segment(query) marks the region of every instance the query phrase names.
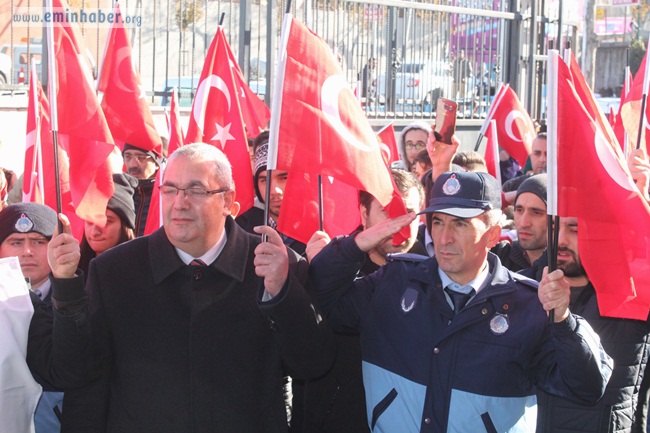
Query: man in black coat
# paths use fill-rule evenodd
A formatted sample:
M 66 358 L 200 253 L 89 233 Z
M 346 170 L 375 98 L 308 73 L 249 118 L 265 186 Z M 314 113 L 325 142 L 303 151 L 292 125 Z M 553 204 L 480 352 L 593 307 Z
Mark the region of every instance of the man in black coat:
M 282 390 L 283 367 L 298 377 L 310 378 L 324 373 L 333 361 L 335 346 L 333 338 L 312 306 L 299 278 L 307 264 L 287 249 L 276 232 L 269 227 L 256 228 L 256 233 L 268 236 L 268 242 L 261 242 L 259 236 L 246 234 L 229 215 L 235 194 L 230 165 L 221 151 L 207 144 L 192 144 L 179 149 L 170 157 L 160 190 L 163 213 L 163 227 L 149 236 L 136 239 L 107 251 L 91 262 L 86 289 L 89 293 L 97 366 L 94 383 L 74 391 L 75 401 L 64 412 L 64 431 L 95 432 L 286 432 L 287 423 Z
M 564 217 L 560 219 L 558 243 L 558 269 L 540 280 L 540 290 L 550 287 L 571 287 L 570 310 L 586 319 L 599 336 L 603 348 L 614 361 L 614 369 L 603 396 L 593 407 L 569 401 L 538 390 L 538 433 L 584 432 L 597 433 L 606 433 L 610 432 L 625 433 L 632 432 L 639 389 L 647 360 L 648 347 L 650 339 L 650 322 L 646 321 L 603 317 L 599 311 L 595 290 L 581 263 L 578 248 L 578 218 Z

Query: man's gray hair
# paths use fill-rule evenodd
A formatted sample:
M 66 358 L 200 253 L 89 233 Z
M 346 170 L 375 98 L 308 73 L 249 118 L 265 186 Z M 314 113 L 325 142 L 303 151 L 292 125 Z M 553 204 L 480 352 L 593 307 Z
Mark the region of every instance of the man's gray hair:
M 481 215 L 482 218 L 487 227 L 489 228 L 496 225 L 500 225 L 500 223 L 502 216 L 502 211 L 499 209 L 493 209 L 485 212 Z
M 223 152 L 216 147 L 205 143 L 193 143 L 181 147 L 174 151 L 170 156 L 168 162 L 181 157 L 194 161 L 210 161 L 214 162 L 214 175 L 218 184 L 223 188 L 229 188 L 234 189 L 234 184 L 232 176 L 232 169 L 231 164 Z

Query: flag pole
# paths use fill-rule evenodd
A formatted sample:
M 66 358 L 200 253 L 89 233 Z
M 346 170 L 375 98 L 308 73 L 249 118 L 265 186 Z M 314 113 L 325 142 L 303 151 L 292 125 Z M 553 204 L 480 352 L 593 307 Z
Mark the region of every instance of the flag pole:
M 549 163 L 547 165 L 547 192 L 548 236 L 547 248 L 546 252 L 548 260 L 548 269 L 549 273 L 554 271 L 557 267 L 557 233 L 559 230 L 558 203 L 557 198 L 558 176 L 557 160 L 558 162 L 558 119 L 557 115 L 558 91 L 557 73 L 560 59 L 558 50 L 548 50 L 547 75 L 547 151 Z M 549 323 L 553 323 L 555 316 L 554 310 L 549 311 Z
M 629 54 L 629 47 L 626 50 L 626 60 L 625 75 L 624 84 L 625 90 L 625 94 L 621 96 L 620 100 L 624 102 L 629 93 L 630 89 L 631 82 L 630 77 Z M 628 155 L 629 149 L 629 137 L 627 132 L 624 128 L 624 153 L 626 160 Z
M 646 112 L 647 97 L 650 81 L 650 68 L 648 56 L 648 46 L 646 53 L 646 65 L 643 84 L 643 91 L 642 96 L 639 123 L 637 139 L 636 148 L 638 150 L 641 146 L 641 140 L 643 136 L 644 128 L 644 122 L 646 117 L 645 110 Z M 647 43 L 650 44 L 650 39 Z
M 51 129 L 53 138 L 54 164 L 57 214 L 62 213 L 62 202 L 60 180 L 58 156 L 58 127 L 57 104 L 57 94 L 56 85 L 57 81 L 55 53 L 54 48 L 54 35 L 53 24 L 51 21 L 47 23 L 48 55 L 48 93 L 50 105 L 50 111 Z M 47 10 L 51 15 L 53 11 L 52 0 L 47 0 Z M 59 234 L 63 232 L 62 222 L 57 218 Z
M 282 25 L 280 45 L 273 88 L 275 94 L 272 101 L 271 117 L 270 121 L 267 163 L 267 174 L 266 195 L 267 199 L 264 204 L 264 224 L 268 225 L 269 209 L 270 185 L 270 178 L 272 174 L 272 170 L 277 168 L 278 139 L 279 135 L 279 125 L 281 116 L 282 96 L 286 64 L 288 38 L 291 29 L 292 21 L 292 16 L 288 11 L 292 2 L 288 1 L 285 15 Z M 262 236 L 262 241 L 266 241 L 266 237 Z
M 318 192 L 319 214 L 319 229 L 320 231 L 324 231 L 324 215 L 323 196 L 322 175 L 318 173 Z

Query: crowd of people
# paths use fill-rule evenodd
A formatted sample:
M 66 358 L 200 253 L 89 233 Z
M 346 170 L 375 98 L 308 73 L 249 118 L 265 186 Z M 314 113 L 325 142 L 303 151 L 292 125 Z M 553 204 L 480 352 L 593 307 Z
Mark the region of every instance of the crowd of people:
M 646 432 L 649 391 L 650 321 L 603 317 L 598 310 L 596 292 L 580 260 L 578 218 L 561 218 L 558 230 L 557 269 L 548 273 L 546 137 L 542 130 L 534 141 L 530 167 L 515 167 L 508 155 L 501 155 L 503 185 L 488 173 L 484 159 L 475 152 L 459 151 L 460 142 L 443 143 L 427 123 L 416 122 L 402 129 L 399 145 L 402 161 L 389 171 L 408 213 L 392 219 L 378 200 L 364 190 L 359 193 L 360 226 L 349 235 L 333 238 L 318 230 L 306 244 L 277 231 L 288 172 L 267 169 L 268 131 L 254 139 L 252 162 L 256 197 L 254 206 L 240 215 L 230 163 L 218 148 L 200 143 L 185 145 L 169 155 L 160 187 L 154 184 L 164 156 L 127 143 L 122 152 L 126 173 L 114 173 L 115 193 L 107 204 L 105 226 L 86 222 L 81 243 L 72 236 L 69 221 L 46 206 L 33 203 L 5 203 L 0 214 L 0 258 L 17 256 L 28 284 L 33 308 L 25 361 L 42 392 L 33 407 L 35 432 L 344 432 Z M 639 190 L 649 200 L 650 166 L 646 152 L 638 149 L 628 158 L 629 169 Z M 160 194 L 162 227 L 148 236 L 142 235 L 153 194 Z M 1 199 L 7 200 L 16 175 L 5 171 Z M 395 245 L 392 236 L 409 226 L 407 240 Z M 37 392 L 25 383 L 24 392 Z

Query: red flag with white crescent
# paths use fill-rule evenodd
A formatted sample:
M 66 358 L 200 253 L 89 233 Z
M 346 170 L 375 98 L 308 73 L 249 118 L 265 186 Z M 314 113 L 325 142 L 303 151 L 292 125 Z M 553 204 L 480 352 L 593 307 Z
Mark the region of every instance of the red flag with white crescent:
M 169 119 L 169 130 L 168 153 L 169 156 L 178 148 L 184 146 L 184 139 L 177 100 L 177 92 L 175 88 L 172 91 Z
M 27 116 L 27 131 L 23 182 L 22 201 L 43 204 L 55 210 L 57 206 L 53 141 L 49 117 L 50 105 L 39 81 L 37 72 L 33 69 L 31 70 Z M 67 154 L 59 148 L 58 153 L 59 179 L 62 207 L 62 211 L 68 218 L 70 222 L 73 236 L 80 240 L 83 234 L 84 225 L 83 220 L 76 215 L 71 196 L 69 174 L 69 164 Z
M 394 127 L 392 122 L 391 122 L 376 133 L 380 143 L 380 148 L 384 161 L 389 168 L 393 162 L 401 160 L 398 149 Z
M 497 130 L 496 121 L 492 119 L 488 128 L 486 137 L 487 139 L 485 153 L 484 157 L 485 159 L 489 175 L 490 174 L 498 180 L 500 185 L 502 182 L 500 168 L 499 149 L 498 151 L 499 145 L 498 138 L 496 128 Z
M 241 205 L 241 214 L 252 207 L 254 197 L 253 178 L 248 145 L 238 94 L 239 89 L 235 80 L 235 73 L 228 56 L 227 41 L 223 30 L 220 26 L 208 50 L 192 107 L 185 143 L 202 142 L 216 146 L 228 157 L 233 169 L 233 177 L 236 188 L 236 199 Z
M 565 217 L 577 217 L 579 228 L 579 250 L 580 258 L 588 276 L 596 290 L 600 313 L 605 316 L 646 320 L 650 309 L 650 267 L 648 246 L 650 242 L 650 208 L 633 181 L 618 143 L 611 141 L 602 129 L 599 121 L 593 118 L 588 108 L 592 102 L 581 100 L 578 89 L 583 87 L 582 83 L 575 83 L 576 77 L 561 59 L 558 63 L 558 71 L 549 71 L 549 79 L 557 80 L 558 89 L 557 112 L 558 155 L 557 160 L 558 202 L 558 215 Z M 594 98 L 590 91 L 588 98 Z
M 623 106 L 627 100 L 629 90 L 633 80 L 630 72 L 629 67 L 626 67 L 626 78 L 623 82 L 620 101 L 613 129 L 617 139 L 622 148 L 625 149 L 625 142 L 627 138 L 624 123 L 622 119 L 622 110 Z
M 62 24 L 54 21 L 53 26 L 54 57 L 56 66 L 56 103 L 51 104 L 56 110 L 58 118 L 58 142 L 61 149 L 66 152 L 69 159 L 69 176 L 71 196 L 77 214 L 80 218 L 103 226 L 106 221 L 105 213 L 108 201 L 114 192 L 111 166 L 108 158 L 115 147 L 107 122 L 94 90 L 92 75 L 78 27 L 71 23 Z M 68 8 L 65 0 L 53 0 L 53 8 Z
M 647 51 L 634 78 L 628 94 L 621 108 L 621 116 L 625 130 L 627 133 L 632 147 L 636 148 L 639 134 L 639 126 L 641 119 L 641 113 L 642 97 L 645 89 L 647 97 L 648 86 L 647 81 L 650 80 L 650 74 L 647 70 L 647 63 L 648 53 Z M 646 100 L 645 112 L 643 118 L 643 126 L 640 144 L 640 147 L 647 150 L 647 142 L 650 138 L 650 123 L 648 120 L 650 117 L 650 101 Z
M 144 231 L 144 235 L 150 234 L 162 226 L 162 205 L 158 188 L 162 183 L 166 163 L 163 163 L 156 174 L 154 190 L 151 197 L 149 211 L 147 215 L 147 219 Z M 171 155 L 175 150 L 184 145 L 183 138 L 182 127 L 180 123 L 180 117 L 177 102 L 177 92 L 175 88 L 172 91 L 170 110 L 168 118 L 169 137 L 168 146 L 168 155 Z
M 248 85 L 232 51 L 229 45 L 226 45 L 229 61 L 232 68 L 237 88 L 240 90 L 237 93 L 239 100 L 247 136 L 250 138 L 255 138 L 266 128 L 270 119 L 270 110 L 266 105 L 252 90 Z
M 150 109 L 136 67 L 126 28 L 123 23 L 115 21 L 110 30 L 106 45 L 106 51 L 98 85 L 98 90 L 103 93 L 101 105 L 116 145 L 122 149 L 125 143 L 162 155 L 162 141 L 156 129 Z M 114 15 L 120 14 L 119 3 L 115 3 Z
M 496 121 L 499 145 L 523 167 L 532 149 L 532 142 L 536 136 L 535 127 L 529 115 L 519 100 L 516 94 L 512 88 L 503 86 L 502 95 L 497 104 L 492 110 L 492 120 Z
M 279 93 L 272 108 L 271 132 L 269 152 L 269 168 L 318 174 L 331 177 L 355 188 L 369 192 L 384 206 L 391 217 L 406 214 L 404 204 L 393 183 L 390 173 L 383 160 L 377 138 L 343 74 L 337 61 L 327 43 L 301 23 L 287 15 L 283 31 L 283 39 L 286 43 L 286 51 L 282 55 L 279 68 L 281 72 L 276 87 Z M 410 235 L 410 227 L 406 227 L 393 241 L 398 245 Z

